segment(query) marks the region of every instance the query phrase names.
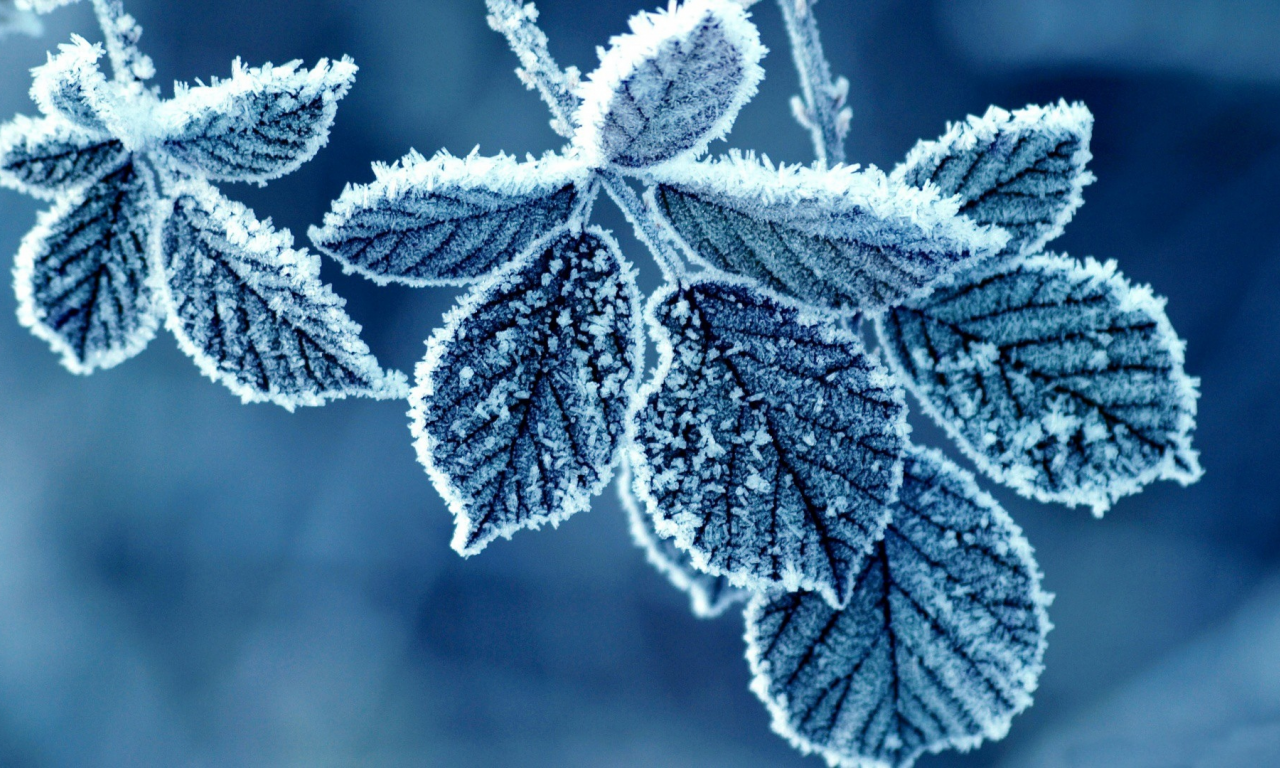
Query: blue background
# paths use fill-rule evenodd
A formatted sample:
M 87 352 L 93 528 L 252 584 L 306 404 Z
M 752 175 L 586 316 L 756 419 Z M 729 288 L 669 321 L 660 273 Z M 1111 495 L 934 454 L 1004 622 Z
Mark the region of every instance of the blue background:
M 0 291 L 0 766 L 817 766 L 770 732 L 766 712 L 749 690 L 738 615 L 701 622 L 633 547 L 612 493 L 555 531 L 525 532 L 465 562 L 448 548 L 452 521 L 413 456 L 403 403 L 344 402 L 291 415 L 273 406 L 247 406 L 203 378 L 163 333 L 140 358 L 88 378 L 73 377 L 14 318 L 14 296 Z M 1057 249 L 1119 261 L 1125 274 L 1169 297 L 1169 316 L 1188 344 L 1187 369 L 1204 380 L 1197 440 L 1208 475 L 1191 489 L 1160 483 L 1096 521 L 1086 511 L 1031 504 L 989 484 L 1037 547 L 1055 623 L 1036 706 L 1015 720 L 1010 737 L 971 754 L 924 757 L 920 765 L 1181 768 L 1280 765 L 1280 45 L 1280 3 L 1264 0 L 828 0 L 816 7 L 833 67 L 852 81 L 849 160 L 889 168 L 916 142 L 987 106 L 1083 99 L 1096 115 L 1094 185 Z M 298 234 L 319 220 L 345 183 L 371 180 L 370 164 L 417 150 L 538 152 L 559 146 L 542 103 L 513 77 L 514 58 L 485 23 L 481 0 L 129 0 L 163 83 L 228 74 L 235 55 L 252 64 L 350 54 L 362 68 L 326 149 L 300 171 L 265 188 L 225 185 L 224 191 Z M 381 287 L 324 268 L 384 364 L 410 371 L 453 293 Z M 774 5 L 753 8 L 771 52 L 761 93 L 743 112 L 728 144 L 803 163 L 812 151 L 786 106 L 797 85 Z M 541 19 L 561 63 L 593 69 L 596 46 L 624 29 L 635 0 L 548 0 Z M 46 18 L 46 36 L 0 41 L 0 115 L 31 112 L 27 71 L 73 31 L 97 39 L 89 9 L 77 5 Z M 0 190 L 0 252 L 14 253 L 39 208 L 33 200 Z M 648 264 L 622 220 L 605 202 L 596 217 L 618 233 L 632 259 Z M 942 444 L 929 424 L 917 423 L 918 439 Z

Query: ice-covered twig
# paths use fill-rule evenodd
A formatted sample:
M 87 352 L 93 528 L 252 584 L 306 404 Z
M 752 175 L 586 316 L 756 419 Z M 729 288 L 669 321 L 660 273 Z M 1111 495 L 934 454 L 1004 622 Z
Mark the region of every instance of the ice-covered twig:
M 142 53 L 137 46 L 142 30 L 133 17 L 125 12 L 121 0 L 92 0 L 93 7 L 104 35 L 106 49 L 117 81 L 127 83 L 148 79 L 154 75 L 154 67 L 149 57 Z
M 684 262 L 680 251 L 672 242 L 666 230 L 659 222 L 646 204 L 615 170 L 603 170 L 600 175 L 604 188 L 632 225 L 638 238 L 647 246 L 667 279 L 672 280 L 685 273 Z
M 573 88 L 579 74 L 575 67 L 561 70 L 548 50 L 546 34 L 536 25 L 538 11 L 532 3 L 522 5 L 514 0 L 485 0 L 489 11 L 488 22 L 492 29 L 504 35 L 522 65 L 516 72 L 528 88 L 537 89 L 554 114 L 552 127 L 558 134 L 567 138 L 572 136 L 574 129 L 574 116 L 580 101 Z
M 844 139 L 847 134 L 852 113 L 845 105 L 849 85 L 847 79 L 840 77 L 833 80 L 828 63 L 823 51 L 816 21 L 812 13 L 813 0 L 778 0 L 789 36 L 794 59 L 799 75 L 804 98 L 795 97 L 792 103 L 794 113 L 801 125 L 810 131 L 820 167 L 826 167 L 844 162 Z

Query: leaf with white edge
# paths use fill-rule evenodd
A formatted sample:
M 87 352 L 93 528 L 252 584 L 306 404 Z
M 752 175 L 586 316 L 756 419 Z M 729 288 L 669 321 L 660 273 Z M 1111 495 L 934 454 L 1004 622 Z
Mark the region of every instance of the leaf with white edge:
M 578 127 L 574 140 L 586 160 L 597 167 L 610 164 L 629 169 L 648 169 L 679 157 L 701 155 L 710 142 L 727 134 L 743 105 L 753 97 L 764 72 L 758 63 L 766 51 L 743 7 L 728 0 L 688 0 L 673 10 L 637 14 L 630 21 L 632 33 L 614 37 L 598 68 L 581 88 L 583 100 L 577 116 Z
M 0 184 L 38 198 L 52 199 L 69 190 L 93 183 L 110 171 L 118 168 L 127 161 L 128 154 L 121 142 L 103 134 L 93 134 L 79 129 L 65 121 L 57 118 L 32 119 L 19 116 L 0 128 Z
M 1008 236 L 996 229 L 979 227 L 956 215 L 955 201 L 939 199 L 936 192 L 892 183 L 882 172 L 845 166 L 823 172 L 797 166 L 773 167 L 750 156 L 731 155 L 716 161 L 673 165 L 657 176 L 659 183 L 648 192 L 650 202 L 695 258 L 727 272 L 752 278 L 772 290 L 821 306 L 872 311 L 903 302 L 959 268 L 999 252 Z
M 688 554 L 676 547 L 671 540 L 658 535 L 649 516 L 639 505 L 632 490 L 632 479 L 629 464 L 624 459 L 618 482 L 619 499 L 628 516 L 632 538 L 636 545 L 645 551 L 647 561 L 668 579 L 671 584 L 689 596 L 692 613 L 699 618 L 716 618 L 735 605 L 747 600 L 752 593 L 731 585 L 726 577 L 707 574 L 694 568 Z
M 519 259 L 474 288 L 446 318 L 446 323 L 431 339 L 411 397 L 411 425 L 419 458 L 457 519 L 452 547 L 465 557 L 480 552 L 491 540 L 548 523 L 555 525 L 589 506 L 590 499 L 608 485 L 625 431 L 626 418 L 642 363 L 638 324 L 638 294 L 632 267 L 623 261 L 615 242 L 603 230 L 560 230 L 537 242 Z
M 847 602 L 853 575 L 883 532 L 901 475 L 906 409 L 901 393 L 888 374 L 853 335 L 837 327 L 818 312 L 744 284 L 702 280 L 658 292 L 650 302 L 649 323 L 660 354 L 659 372 L 642 393 L 630 458 L 636 477 L 635 486 L 660 536 L 673 538 L 699 571 L 726 576 L 733 585 L 760 591 L 779 588 L 815 590 L 836 606 Z
M 992 106 L 983 117 L 972 116 L 966 121 L 952 125 L 938 141 L 921 141 L 895 170 L 892 178 L 912 186 L 935 185 L 944 196 L 959 195 L 960 212 L 978 223 L 1000 226 L 1013 235 L 1004 252 L 1010 255 L 1036 255 L 1046 243 L 1058 236 L 1083 202 L 1082 189 L 1096 179 L 1085 167 L 1092 158 L 1089 148 L 1094 118 L 1085 105 L 1061 103 L 1045 107 L 1031 106 L 1011 113 Z
M 281 66 L 245 67 L 238 59 L 234 62 L 232 78 L 194 87 L 180 86 L 174 98 L 160 106 L 157 117 L 164 138 L 159 147 L 184 166 L 211 180 L 263 182 L 291 173 L 316 154 L 327 141 L 339 100 L 347 94 L 358 69 L 348 57 L 334 63 L 323 58 L 313 69 L 300 69 L 298 60 Z
M 201 182 L 190 182 L 175 189 L 172 213 L 163 228 L 160 246 L 164 268 L 164 290 L 170 314 L 167 324 L 184 351 L 194 358 L 204 375 L 228 387 L 245 402 L 271 401 L 290 410 L 352 395 L 395 400 L 407 396 L 407 383 L 402 373 L 384 372 L 359 336 L 360 328 L 343 311 L 344 301 L 319 279 L 320 257 L 292 248 L 292 236 L 257 220 L 245 206 L 225 199 L 214 188 Z
M 763 595 L 753 599 L 747 610 L 747 656 L 754 676 L 752 688 L 773 713 L 773 729 L 806 753 L 819 752 L 832 766 L 909 768 L 924 752 L 974 748 L 985 739 L 1003 739 L 1014 716 L 1029 706 L 1042 668 L 1049 597 L 1040 590 L 1040 576 L 1031 548 L 1015 524 L 993 499 L 978 489 L 971 476 L 936 452 L 911 448 L 905 465 L 902 489 L 886 534 L 858 573 L 851 603 L 837 611 L 816 595 L 805 593 Z
M 1090 506 L 1099 516 L 1115 501 L 1157 479 L 1172 479 L 1188 485 L 1203 474 L 1190 441 L 1195 422 L 1198 381 L 1184 372 L 1184 347 L 1165 315 L 1164 302 L 1144 286 L 1132 286 L 1116 272 L 1114 263 L 1080 262 L 1057 256 L 1038 256 L 982 269 L 956 285 L 940 288 L 924 301 L 891 310 L 878 321 L 880 337 L 890 360 L 930 414 L 990 477 L 1038 500 Z
M 108 88 L 106 80 L 97 63 L 104 53 L 100 44 L 91 44 L 81 37 L 73 35 L 71 44 L 61 44 L 57 55 L 50 54 L 46 64 L 32 70 L 33 84 L 31 91 L 32 98 L 43 113 L 50 116 L 60 116 L 80 127 L 95 133 L 106 133 L 107 128 L 101 116 L 105 95 Z
M 16 260 L 15 277 L 20 322 L 53 347 L 69 370 L 81 374 L 112 367 L 140 352 L 153 337 L 159 321 L 151 280 L 152 266 L 147 254 L 155 221 L 155 192 L 150 170 L 128 162 L 87 188 L 65 195 L 53 209 L 42 213 L 36 227 L 24 238 Z
M 486 157 L 474 153 L 461 159 L 442 152 L 429 161 L 414 151 L 393 166 L 374 165 L 376 180 L 370 185 L 348 186 L 326 215 L 323 227 L 313 227 L 309 234 L 315 246 L 341 263 L 345 271 L 357 273 L 380 284 L 397 283 L 417 286 L 465 284 L 492 272 L 520 255 L 532 242 L 567 222 L 588 179 L 584 164 L 552 155 L 522 163 L 508 156 Z

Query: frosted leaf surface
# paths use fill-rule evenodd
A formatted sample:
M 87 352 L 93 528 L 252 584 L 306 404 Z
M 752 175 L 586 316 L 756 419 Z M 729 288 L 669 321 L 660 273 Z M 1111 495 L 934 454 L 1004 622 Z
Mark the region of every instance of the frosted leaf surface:
M 935 452 L 912 448 L 905 465 L 902 486 L 887 533 L 858 573 L 852 599 L 844 610 L 835 610 L 811 592 L 754 597 L 747 610 L 747 655 L 754 677 L 752 688 L 773 713 L 773 728 L 804 752 L 819 752 L 834 766 L 908 768 L 922 753 L 952 748 L 966 750 L 1006 734 L 1013 716 L 1028 707 L 1040 673 L 1049 623 L 1044 609 L 1049 598 L 1039 590 L 1040 576 L 1030 547 L 1017 527 L 993 499 L 978 490 L 971 476 Z
M 46 64 L 33 70 L 32 98 L 43 113 L 50 116 L 60 116 L 80 127 L 95 133 L 105 133 L 107 129 L 100 112 L 109 87 L 97 63 L 103 54 L 101 46 L 89 43 L 79 36 L 73 36 L 72 43 L 60 45 L 58 54 L 50 55 Z
M 535 240 L 567 222 L 588 175 L 582 163 L 551 156 L 536 161 L 518 162 L 509 156 L 484 157 L 474 153 L 463 159 L 442 153 L 427 161 L 415 151 L 393 166 L 374 165 L 376 179 L 372 184 L 347 187 L 325 216 L 323 227 L 313 227 L 309 233 L 314 245 L 341 263 L 345 269 L 383 284 L 394 282 L 416 286 L 466 283 L 488 274 L 512 260 Z
M 615 37 L 597 69 L 581 89 L 582 99 L 574 141 L 588 162 L 597 166 L 611 164 L 629 169 L 646 169 L 682 156 L 697 156 L 711 141 L 726 135 L 742 106 L 755 94 L 764 70 L 758 65 L 765 52 L 755 27 L 741 6 L 726 0 L 689 0 L 672 10 L 636 14 L 630 21 L 632 33 Z
M 236 60 L 231 79 L 194 87 L 179 86 L 175 98 L 161 105 L 157 117 L 164 140 L 161 145 L 164 151 L 197 174 L 211 180 L 265 182 L 296 170 L 326 143 L 339 101 L 346 94 L 358 70 L 350 58 L 335 62 L 322 59 L 313 69 L 300 69 L 297 61 L 281 66 L 246 67 Z
M 982 269 L 957 285 L 941 288 L 925 300 L 888 311 L 878 324 L 888 356 L 928 411 L 988 475 L 1037 500 L 1089 506 L 1099 515 L 1116 500 L 1159 478 L 1191 483 L 1202 474 L 1189 434 L 1194 429 L 1198 381 L 1185 375 L 1183 346 L 1164 313 L 1164 302 L 1144 286 L 1132 286 L 1116 272 L 1114 263 L 1079 262 L 1058 256 L 1041 256 Z
M 632 489 L 632 478 L 628 463 L 624 460 L 618 481 L 619 500 L 628 516 L 631 534 L 636 545 L 645 551 L 648 562 L 668 579 L 671 584 L 689 596 L 693 614 L 700 618 L 716 618 L 732 607 L 748 599 L 752 593 L 731 585 L 726 577 L 707 574 L 694 567 L 688 554 L 680 549 L 669 539 L 661 537 L 654 528 L 651 518 L 638 504 Z
M 660 536 L 673 538 L 699 571 L 726 576 L 734 585 L 760 591 L 776 588 L 816 590 L 835 606 L 847 601 L 853 575 L 883 530 L 900 479 L 906 408 L 890 376 L 855 338 L 806 309 L 741 283 L 698 281 L 656 293 L 650 304 L 650 326 L 661 356 L 656 380 L 643 390 L 631 457 L 637 489 Z
M 1082 188 L 1095 180 L 1085 166 L 1092 158 L 1089 148 L 1094 118 L 1085 105 L 1061 103 L 1045 107 L 1031 106 L 1011 113 L 992 106 L 982 118 L 972 116 L 966 121 L 952 125 L 938 141 L 921 141 L 895 170 L 892 178 L 913 186 L 936 185 L 943 196 L 959 195 L 961 212 L 978 223 L 998 225 L 1012 234 L 1005 253 L 1027 255 L 1038 253 L 1047 242 L 1057 237 L 1083 203 Z
M 51 199 L 68 190 L 94 182 L 107 172 L 118 167 L 126 161 L 128 154 L 120 142 L 104 134 L 95 134 L 80 129 L 59 118 L 30 119 L 20 116 L 0 128 L 0 184 L 39 198 Z
M 654 206 L 685 243 L 693 256 L 722 270 L 758 280 L 768 288 L 819 305 L 869 311 L 897 304 L 963 265 L 997 253 L 1004 246 L 1005 234 L 955 216 L 955 201 L 940 200 L 935 192 L 892 183 L 880 171 L 841 167 L 824 172 L 795 166 L 775 169 L 750 157 L 732 156 L 713 162 L 680 164 L 663 171 L 650 195 Z
M 52 346 L 70 371 L 83 374 L 114 366 L 142 350 L 154 335 L 158 322 L 150 276 L 152 267 L 147 254 L 154 223 L 155 190 L 148 170 L 128 162 L 86 188 L 64 195 L 52 209 L 41 214 L 36 227 L 24 238 L 16 260 L 15 277 L 19 320 Z
M 357 395 L 386 399 L 406 397 L 408 388 L 402 373 L 384 373 L 359 337 L 360 327 L 345 314 L 342 301 L 319 279 L 320 257 L 293 248 L 291 235 L 256 220 L 244 206 L 226 199 L 205 183 L 191 182 L 176 190 L 172 214 L 164 227 L 161 242 L 169 316 L 167 323 L 184 351 L 194 358 L 204 375 L 228 387 L 246 402 L 270 401 L 288 408 L 323 404 L 327 400 Z
M 457 519 L 452 547 L 462 555 L 476 554 L 494 539 L 548 523 L 554 525 L 589 506 L 590 498 L 604 489 L 612 475 L 641 364 L 638 328 L 638 295 L 632 268 L 622 261 L 615 242 L 601 230 L 561 230 L 534 244 L 521 258 L 476 287 L 446 318 L 446 324 L 431 339 L 411 397 L 411 426 L 420 460 Z

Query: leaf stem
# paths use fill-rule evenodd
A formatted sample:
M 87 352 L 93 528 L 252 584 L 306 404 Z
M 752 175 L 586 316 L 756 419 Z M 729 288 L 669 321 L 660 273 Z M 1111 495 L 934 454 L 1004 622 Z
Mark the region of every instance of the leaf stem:
M 537 89 L 553 113 L 552 129 L 565 138 L 571 137 L 576 127 L 574 117 L 580 101 L 574 89 L 579 76 L 577 68 L 561 70 L 548 50 L 547 35 L 535 24 L 539 13 L 533 3 L 522 5 L 514 0 L 485 0 L 489 10 L 488 21 L 491 28 L 504 35 L 522 65 L 515 71 L 529 89 Z
M 137 48 L 142 31 L 135 19 L 124 11 L 121 0 L 92 0 L 92 5 L 104 36 L 105 44 L 116 81 L 127 84 L 150 78 L 154 73 L 154 68 L 150 59 Z
M 803 98 L 794 97 L 792 105 L 797 121 L 811 133 L 819 168 L 824 168 L 845 162 L 844 139 L 847 134 L 852 113 L 845 105 L 849 82 L 843 77 L 833 78 L 821 44 L 817 23 L 812 12 L 813 0 L 778 0 L 790 41 L 794 60 L 799 75 Z
M 674 281 L 686 273 L 684 261 L 679 250 L 672 242 L 650 208 L 617 171 L 605 169 L 598 173 L 606 191 L 632 225 L 636 235 L 649 249 L 667 281 Z

